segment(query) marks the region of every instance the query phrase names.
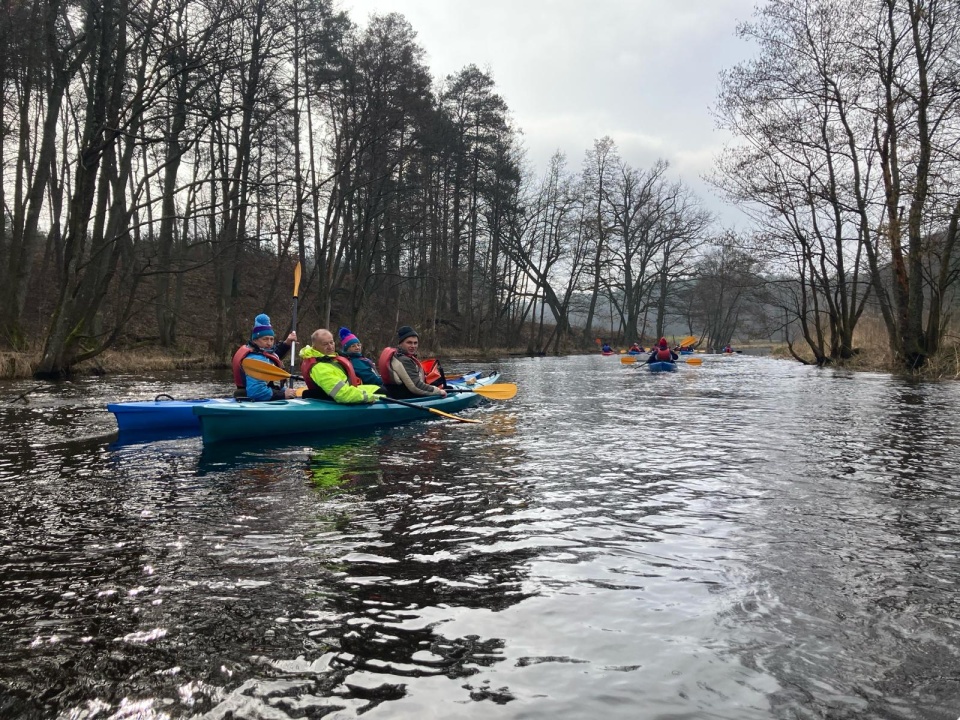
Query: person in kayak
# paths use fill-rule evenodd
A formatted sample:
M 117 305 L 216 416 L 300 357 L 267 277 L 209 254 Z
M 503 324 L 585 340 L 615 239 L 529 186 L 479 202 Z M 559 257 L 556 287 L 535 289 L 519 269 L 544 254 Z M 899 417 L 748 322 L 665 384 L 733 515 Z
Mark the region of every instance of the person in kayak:
M 364 384 L 355 371 L 350 360 L 336 354 L 334 336 L 329 330 L 321 328 L 311 334 L 311 344 L 304 347 L 299 354 L 301 361 L 301 374 L 307 387 L 301 396 L 307 398 L 330 400 L 343 404 L 354 404 L 373 403 L 380 398 L 375 393 L 383 393 L 382 388 L 378 385 Z
M 675 362 L 679 356 L 676 352 L 670 349 L 666 339 L 662 336 L 658 343 L 648 357 L 647 363 L 662 362 Z
M 628 354 L 639 354 L 643 352 L 643 348 L 639 346 L 637 342 L 634 342 L 628 350 Z
M 339 327 L 339 336 L 341 347 L 341 355 L 347 358 L 351 363 L 356 374 L 364 384 L 382 386 L 383 382 L 377 371 L 375 363 L 362 354 L 362 345 L 358 337 L 345 327 Z
M 604 342 L 601 349 L 601 352 L 606 354 L 610 354 L 614 352 L 613 348 L 608 344 Z
M 723 348 L 722 352 L 725 353 L 732 353 L 734 352 L 730 344 L 728 344 Z
M 385 348 L 381 354 L 378 363 L 378 370 L 383 380 L 386 393 L 392 398 L 405 399 L 430 396 L 446 397 L 447 393 L 442 387 L 429 384 L 426 380 L 424 369 L 418 358 L 419 336 L 411 326 L 403 326 L 398 329 L 398 345 Z
M 285 341 L 277 344 L 269 316 L 261 314 L 256 316 L 249 342 L 239 348 L 235 353 L 232 360 L 232 367 L 235 386 L 234 397 L 241 401 L 266 401 L 296 397 L 295 391 L 290 388 L 283 389 L 272 383 L 250 377 L 243 370 L 242 361 L 249 357 L 263 362 L 272 363 L 283 370 L 282 358 L 290 352 L 290 343 L 296 341 L 296 331 L 290 332 Z

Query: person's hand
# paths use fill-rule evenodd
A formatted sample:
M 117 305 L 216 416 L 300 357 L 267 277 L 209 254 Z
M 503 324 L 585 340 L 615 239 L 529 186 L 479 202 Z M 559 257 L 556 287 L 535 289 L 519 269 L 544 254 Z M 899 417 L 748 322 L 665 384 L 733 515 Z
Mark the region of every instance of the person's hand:
M 284 391 L 284 397 L 287 399 L 292 399 L 298 397 L 296 389 L 290 388 L 286 388 Z
M 444 398 L 447 397 L 447 393 L 444 389 L 440 388 L 439 387 L 440 392 L 440 396 Z
M 297 336 L 295 331 L 291 331 L 287 337 L 286 336 L 285 342 L 288 344 L 297 340 Z

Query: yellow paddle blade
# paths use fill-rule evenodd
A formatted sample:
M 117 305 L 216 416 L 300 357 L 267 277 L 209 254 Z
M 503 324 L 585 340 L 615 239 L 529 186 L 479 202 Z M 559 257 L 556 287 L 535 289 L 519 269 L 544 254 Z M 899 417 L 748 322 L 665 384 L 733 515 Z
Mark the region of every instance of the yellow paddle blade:
M 481 420 L 467 418 L 461 417 L 444 412 L 434 408 L 425 408 L 430 412 L 437 415 L 463 423 L 476 423 L 478 424 L 482 422 Z
M 500 383 L 474 387 L 470 390 L 475 393 L 491 399 L 507 400 L 516 396 L 517 392 L 517 386 L 513 383 Z
M 628 357 L 622 357 L 620 360 L 621 363 L 626 365 L 628 364 L 632 364 L 636 362 L 636 358 L 631 356 L 626 356 Z
M 701 365 L 703 361 L 702 360 L 701 358 L 691 358 L 684 361 L 688 364 L 695 365 Z
M 295 267 L 294 278 L 294 282 L 293 297 L 297 299 L 299 292 L 299 287 L 301 279 L 301 263 L 298 261 Z
M 687 336 L 677 343 L 678 346 L 683 347 L 688 347 L 696 344 L 697 340 L 696 336 Z
M 277 380 L 284 380 L 291 377 L 290 373 L 268 362 L 247 357 L 240 362 L 245 373 L 256 379 L 266 382 Z

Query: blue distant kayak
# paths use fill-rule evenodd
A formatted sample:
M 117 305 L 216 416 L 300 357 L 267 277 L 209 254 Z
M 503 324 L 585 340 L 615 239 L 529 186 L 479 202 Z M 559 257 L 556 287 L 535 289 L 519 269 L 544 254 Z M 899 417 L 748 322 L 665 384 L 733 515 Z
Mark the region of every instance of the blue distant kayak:
M 677 363 L 670 361 L 655 361 L 657 362 L 648 363 L 647 366 L 650 372 L 668 372 L 677 370 Z

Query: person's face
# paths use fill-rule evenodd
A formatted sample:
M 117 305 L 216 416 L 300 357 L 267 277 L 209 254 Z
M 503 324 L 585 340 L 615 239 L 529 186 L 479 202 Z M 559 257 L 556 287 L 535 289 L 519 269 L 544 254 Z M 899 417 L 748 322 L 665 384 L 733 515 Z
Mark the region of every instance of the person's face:
M 330 355 L 335 354 L 335 342 L 332 333 L 326 331 L 319 334 L 318 339 L 318 346 L 316 349 L 325 354 Z
M 403 340 L 399 345 L 404 351 L 406 353 L 410 355 L 416 355 L 419 347 L 419 338 L 414 335 Z
M 359 342 L 351 344 L 347 349 L 346 352 L 355 353 L 362 353 L 362 344 Z
M 274 336 L 268 335 L 267 336 L 263 336 L 253 341 L 256 346 L 262 349 L 268 349 L 274 346 L 275 342 Z

